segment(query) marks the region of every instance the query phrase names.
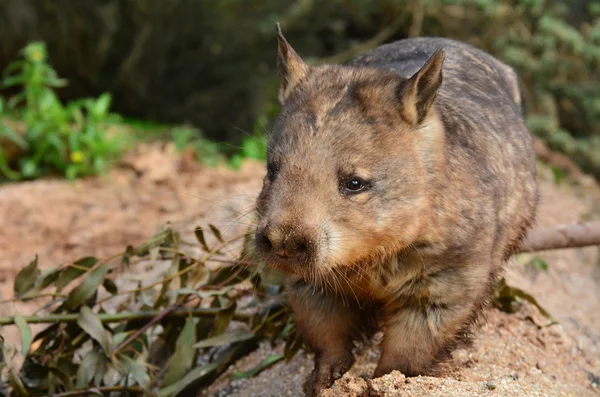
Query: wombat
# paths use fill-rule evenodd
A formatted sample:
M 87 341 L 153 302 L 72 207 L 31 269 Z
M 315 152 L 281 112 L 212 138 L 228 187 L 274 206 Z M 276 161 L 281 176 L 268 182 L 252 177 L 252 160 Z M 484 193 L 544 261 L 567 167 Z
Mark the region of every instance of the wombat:
M 281 111 L 273 126 L 267 149 L 267 172 L 257 202 L 258 223 L 255 234 L 257 252 L 269 266 L 286 274 L 286 290 L 299 332 L 315 354 L 315 367 L 303 390 L 312 397 L 348 370 L 354 362 L 353 341 L 383 329 L 381 356 L 373 376 L 378 377 L 397 369 L 407 376 L 432 373 L 436 365 L 467 333 L 488 300 L 505 261 L 513 254 L 533 221 L 538 199 L 533 143 L 522 116 L 520 92 L 516 72 L 490 55 L 467 44 L 443 38 L 411 38 L 378 47 L 346 65 L 307 66 L 294 51 L 277 27 Z

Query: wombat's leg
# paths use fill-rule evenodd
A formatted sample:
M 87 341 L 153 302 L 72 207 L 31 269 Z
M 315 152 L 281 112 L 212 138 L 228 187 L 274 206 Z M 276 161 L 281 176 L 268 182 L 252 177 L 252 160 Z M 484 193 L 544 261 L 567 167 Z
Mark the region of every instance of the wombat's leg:
M 461 269 L 450 269 L 424 281 L 423 286 L 411 290 L 420 298 L 408 297 L 389 304 L 384 309 L 385 334 L 381 345 L 382 354 L 373 377 L 381 376 L 397 369 L 407 376 L 414 376 L 427 373 L 431 368 L 442 351 L 454 342 L 458 333 L 472 322 L 472 316 L 476 307 L 476 302 L 482 299 L 489 276 L 485 267 L 478 269 L 466 267 Z
M 354 362 L 354 357 L 351 351 L 352 347 L 353 334 L 359 326 L 357 308 L 352 306 L 342 297 L 329 295 L 316 288 L 301 281 L 287 283 L 287 291 L 290 304 L 294 312 L 297 328 L 306 343 L 311 347 L 315 354 L 315 367 L 311 375 L 305 383 L 304 390 L 307 396 L 316 396 L 321 389 L 328 387 L 338 378 L 348 371 Z

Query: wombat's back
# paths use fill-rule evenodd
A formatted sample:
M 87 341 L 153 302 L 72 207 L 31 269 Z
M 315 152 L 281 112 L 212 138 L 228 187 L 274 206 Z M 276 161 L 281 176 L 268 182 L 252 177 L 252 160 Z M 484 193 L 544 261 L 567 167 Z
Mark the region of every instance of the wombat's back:
M 349 64 L 353 66 L 365 66 L 381 68 L 392 70 L 402 76 L 408 78 L 418 71 L 437 49 L 443 48 L 445 55 L 443 71 L 444 75 L 444 82 L 441 88 L 442 92 L 451 90 L 455 94 L 462 96 L 458 89 L 458 85 L 473 88 L 482 87 L 487 93 L 478 99 L 484 100 L 481 104 L 490 103 L 498 94 L 502 97 L 508 94 L 520 110 L 521 102 L 521 97 L 516 74 L 512 69 L 485 52 L 465 43 L 445 38 L 427 37 L 420 37 L 401 40 L 381 46 L 357 58 Z M 474 92 L 462 92 L 463 95 L 472 96 Z M 489 83 L 496 83 L 492 91 Z

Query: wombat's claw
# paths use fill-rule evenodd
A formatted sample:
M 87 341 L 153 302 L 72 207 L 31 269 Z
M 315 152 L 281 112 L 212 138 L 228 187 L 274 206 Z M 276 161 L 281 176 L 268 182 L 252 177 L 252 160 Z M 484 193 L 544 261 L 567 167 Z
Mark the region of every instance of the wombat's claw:
M 304 384 L 303 389 L 307 397 L 316 397 L 320 391 L 331 386 L 336 380 L 340 378 L 350 369 L 354 362 L 354 356 L 340 358 L 334 365 L 316 365 L 315 368 L 307 380 Z

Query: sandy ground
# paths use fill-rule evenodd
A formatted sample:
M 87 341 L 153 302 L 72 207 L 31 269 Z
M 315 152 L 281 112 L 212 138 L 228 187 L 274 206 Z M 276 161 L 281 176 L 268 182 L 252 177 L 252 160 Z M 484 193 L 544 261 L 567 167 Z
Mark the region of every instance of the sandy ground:
M 165 148 L 154 145 L 141 147 L 106 177 L 71 182 L 47 180 L 0 186 L 0 253 L 0 299 L 12 297 L 12 283 L 17 272 L 38 253 L 42 269 L 89 255 L 101 257 L 121 251 L 127 245 L 143 242 L 167 221 L 186 233 L 191 233 L 194 226 L 210 221 L 225 229 L 244 227 L 247 222 L 244 214 L 252 208 L 252 199 L 259 188 L 264 171 L 263 164 L 248 162 L 238 171 L 200 167 L 183 160 Z M 492 309 L 485 325 L 479 330 L 472 346 L 457 350 L 450 361 L 442 365 L 440 377 L 405 378 L 397 372 L 373 381 L 369 379 L 379 354 L 374 346 L 356 346 L 358 359 L 352 370 L 322 395 L 334 396 L 600 396 L 600 261 L 598 247 L 550 252 L 542 255 L 549 265 L 549 271 L 544 271 L 523 265 L 531 255 L 522 257 L 506 271 L 509 283 L 527 290 L 559 321 L 559 325 L 545 326 L 545 319 L 529 304 L 514 316 Z M 300 353 L 288 363 L 281 362 L 252 379 L 229 381 L 231 372 L 250 369 L 270 354 L 281 352 L 283 346 L 263 344 L 260 349 L 241 360 L 208 389 L 199 393 L 204 396 L 301 396 L 301 384 L 312 368 L 312 356 Z M 599 188 L 586 183 L 586 189 L 564 183 L 557 186 L 546 168 L 540 170 L 542 198 L 537 225 L 544 226 L 600 218 Z M 12 314 L 15 309 L 27 314 L 36 309 L 34 304 L 11 304 L 0 305 L 0 315 Z M 9 343 L 19 341 L 15 327 L 5 327 L 0 331 Z

